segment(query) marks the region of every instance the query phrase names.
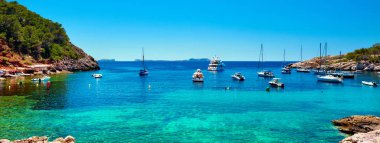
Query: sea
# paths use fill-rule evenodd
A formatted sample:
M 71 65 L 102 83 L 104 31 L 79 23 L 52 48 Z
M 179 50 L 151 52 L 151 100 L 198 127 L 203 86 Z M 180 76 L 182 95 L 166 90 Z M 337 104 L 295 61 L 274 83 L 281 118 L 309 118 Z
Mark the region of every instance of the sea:
M 110 143 L 139 142 L 245 142 L 269 143 L 286 142 L 303 143 L 338 142 L 348 136 L 339 132 L 337 128 L 332 125 L 331 121 L 353 115 L 373 115 L 380 116 L 380 88 L 365 86 L 360 81 L 380 81 L 380 77 L 377 73 L 365 72 L 361 74 L 356 74 L 354 79 L 345 79 L 343 84 L 335 84 L 318 82 L 316 76 L 312 73 L 298 73 L 294 70 L 289 74 L 281 74 L 281 67 L 289 63 L 277 62 L 262 62 L 259 67 L 258 62 L 224 62 L 226 66 L 224 71 L 216 72 L 207 71 L 208 61 L 148 61 L 146 64 L 150 73 L 147 77 L 139 77 L 138 72 L 141 67 L 141 62 L 100 62 L 101 70 L 52 75 L 50 80 L 51 86 L 47 91 L 46 80 L 41 83 L 31 81 L 31 77 L 21 77 L 0 81 L 0 139 L 5 138 L 13 140 L 27 138 L 33 136 L 47 136 L 52 140 L 56 138 L 70 135 L 75 137 L 78 143 L 106 142 Z M 285 88 L 268 88 L 270 79 L 258 77 L 257 72 L 265 69 L 273 71 L 276 77 L 281 78 Z M 203 71 L 205 78 L 204 83 L 192 83 L 192 75 L 198 68 Z M 246 77 L 246 81 L 235 81 L 230 76 L 239 71 Z M 103 74 L 103 78 L 95 79 L 91 75 L 95 73 Z

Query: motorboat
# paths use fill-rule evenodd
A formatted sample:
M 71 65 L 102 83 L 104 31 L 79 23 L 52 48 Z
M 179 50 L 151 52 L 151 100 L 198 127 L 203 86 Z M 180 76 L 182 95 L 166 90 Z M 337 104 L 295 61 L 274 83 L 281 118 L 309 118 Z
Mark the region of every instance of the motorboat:
M 310 69 L 304 68 L 297 68 L 296 72 L 297 70 L 297 72 L 308 73 L 310 72 Z
M 355 78 L 355 74 L 350 72 L 343 72 L 342 74 L 343 78 Z
M 378 84 L 375 82 L 366 81 L 362 81 L 363 86 L 364 85 L 376 87 Z
M 314 75 L 326 75 L 326 71 L 324 70 L 317 69 L 313 71 Z
M 203 82 L 204 81 L 204 77 L 202 71 L 199 69 L 197 69 L 194 73 L 192 77 L 193 82 Z
M 102 74 L 92 74 L 92 77 L 97 78 L 102 78 Z
M 343 79 L 342 78 L 331 75 L 327 75 L 323 76 L 319 76 L 317 77 L 318 79 L 318 81 L 322 82 L 337 83 L 342 83 L 343 81 Z
M 284 74 L 291 74 L 291 69 L 286 67 L 282 68 L 282 69 L 281 73 Z
M 43 81 L 50 80 L 51 77 L 47 76 L 44 76 L 40 78 L 34 78 L 30 80 L 32 81 Z
M 238 72 L 234 74 L 233 73 L 232 77 L 234 80 L 243 81 L 245 80 L 245 77 L 239 72 Z
M 221 61 L 219 57 L 213 57 L 213 58 L 210 62 L 208 67 L 208 71 L 220 71 L 224 70 L 224 66 L 225 66 L 223 62 Z
M 273 73 L 272 72 L 268 70 L 265 70 L 257 73 L 259 77 L 275 77 Z
M 282 79 L 278 78 L 273 78 L 269 83 L 271 87 L 282 87 L 283 89 L 284 86 L 284 82 L 283 84 L 280 80 Z
M 139 70 L 139 75 L 142 76 L 146 76 L 150 73 L 149 72 L 146 67 L 145 62 L 144 53 L 144 49 L 142 49 L 142 54 L 143 52 L 142 57 L 142 69 Z

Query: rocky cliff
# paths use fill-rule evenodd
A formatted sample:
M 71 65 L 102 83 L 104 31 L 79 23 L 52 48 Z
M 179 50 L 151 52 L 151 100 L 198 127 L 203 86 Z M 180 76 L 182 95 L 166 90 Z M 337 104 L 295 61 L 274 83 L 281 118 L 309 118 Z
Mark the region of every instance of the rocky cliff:
M 11 141 L 7 139 L 0 139 L 0 143 L 75 143 L 75 138 L 71 136 L 67 136 L 66 138 L 58 138 L 51 142 L 48 141 L 48 137 L 45 136 L 41 137 L 33 136 L 35 137 L 31 137 L 27 139 L 26 139 Z

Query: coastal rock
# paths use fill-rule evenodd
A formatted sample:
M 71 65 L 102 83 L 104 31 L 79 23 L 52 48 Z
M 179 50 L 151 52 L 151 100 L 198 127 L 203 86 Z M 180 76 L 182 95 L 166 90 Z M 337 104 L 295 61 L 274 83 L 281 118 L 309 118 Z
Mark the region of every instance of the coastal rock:
M 78 59 L 75 59 L 65 58 L 53 64 L 55 69 L 59 70 L 76 71 L 84 71 L 95 70 L 99 70 L 100 68 L 96 60 L 92 57 L 87 54 L 81 49 L 75 46 L 74 46 L 77 53 L 78 53 L 83 56 L 82 57 Z
M 1 138 L 0 143 L 75 143 L 75 138 L 71 136 L 67 136 L 66 138 L 58 138 L 51 142 L 48 142 L 48 137 L 44 136 L 40 137 L 36 136 L 32 136 L 34 137 L 31 137 L 27 139 L 18 140 L 12 141 L 6 139 L 2 139 Z
M 351 135 L 357 133 L 365 133 L 370 132 L 376 130 L 380 130 L 380 118 L 375 116 L 352 116 L 337 120 L 333 120 L 332 122 L 339 130 L 340 131 L 344 133 L 351 134 Z
M 359 133 L 352 136 L 346 138 L 339 142 L 342 143 L 380 143 L 380 130 L 374 130 L 376 131 L 372 131 L 367 133 Z

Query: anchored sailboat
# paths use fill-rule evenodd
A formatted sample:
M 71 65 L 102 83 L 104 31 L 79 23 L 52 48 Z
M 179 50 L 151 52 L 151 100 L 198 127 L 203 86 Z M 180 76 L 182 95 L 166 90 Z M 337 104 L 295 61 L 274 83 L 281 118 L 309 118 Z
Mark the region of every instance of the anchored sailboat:
M 144 53 L 144 48 L 142 48 L 142 54 L 143 52 L 142 57 L 142 69 L 140 69 L 139 74 L 141 76 L 147 76 L 149 73 L 147 69 L 145 64 Z
M 301 72 L 308 73 L 310 72 L 310 70 L 304 67 L 299 67 L 297 70 L 297 72 Z M 303 61 L 303 49 L 301 44 L 301 62 L 304 62 Z M 302 64 L 303 64 L 304 63 L 302 63 Z
M 284 74 L 291 74 L 291 69 L 287 66 L 284 64 L 286 63 L 285 56 L 285 50 L 284 48 L 283 59 L 283 65 L 284 63 L 281 73 Z
M 259 77 L 274 77 L 274 75 L 271 71 L 267 70 L 263 70 L 257 73 Z M 260 63 L 263 62 L 263 44 L 261 44 L 260 54 L 259 59 L 258 68 L 260 68 Z

